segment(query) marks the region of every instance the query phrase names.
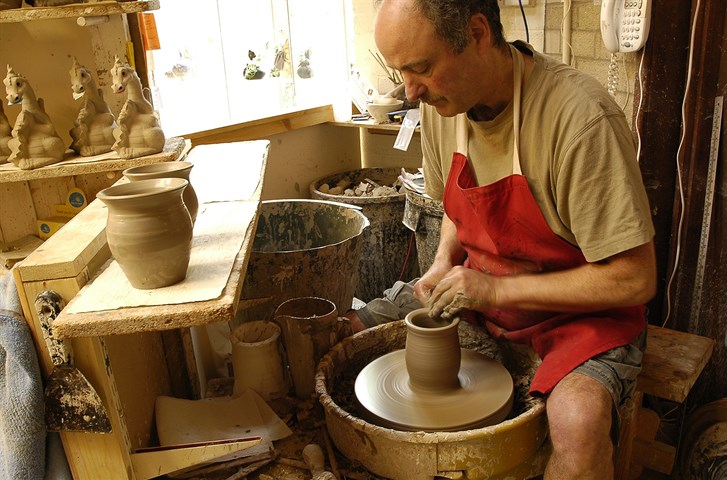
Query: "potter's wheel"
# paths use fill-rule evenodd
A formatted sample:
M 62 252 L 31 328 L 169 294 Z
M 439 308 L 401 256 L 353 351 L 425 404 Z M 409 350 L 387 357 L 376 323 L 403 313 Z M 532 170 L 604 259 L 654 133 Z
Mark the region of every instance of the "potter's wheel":
M 355 382 L 355 394 L 359 405 L 372 423 L 399 430 L 420 431 L 460 431 L 497 424 L 504 420 L 511 411 L 513 402 L 513 380 L 507 369 L 495 360 L 472 350 L 462 349 L 461 365 L 458 375 L 460 387 L 456 388 L 431 390 L 411 387 L 405 360 L 405 350 L 401 349 L 384 355 L 369 363 L 358 375 Z

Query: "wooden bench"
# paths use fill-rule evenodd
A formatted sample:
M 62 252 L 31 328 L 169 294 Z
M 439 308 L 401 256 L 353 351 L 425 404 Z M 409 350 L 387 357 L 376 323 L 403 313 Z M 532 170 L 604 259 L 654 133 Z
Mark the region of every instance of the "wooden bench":
M 683 403 L 697 379 L 711 357 L 715 342 L 710 338 L 650 325 L 648 329 L 646 350 L 642 363 L 642 370 L 637 381 L 637 390 L 631 402 L 621 409 L 622 422 L 619 447 L 616 460 L 615 479 L 620 480 L 630 480 L 640 478 L 644 468 L 671 475 L 676 456 L 676 447 L 656 440 L 660 419 L 656 412 L 643 406 L 643 396 L 647 395 L 674 402 Z

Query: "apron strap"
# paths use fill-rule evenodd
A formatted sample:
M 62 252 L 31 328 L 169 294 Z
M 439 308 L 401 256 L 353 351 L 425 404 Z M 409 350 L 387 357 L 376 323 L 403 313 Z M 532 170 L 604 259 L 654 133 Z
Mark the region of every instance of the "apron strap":
M 468 156 L 468 126 L 467 113 L 457 114 L 455 121 L 456 148 L 456 152 L 461 153 L 466 159 Z
M 513 174 L 520 175 L 522 174 L 520 163 L 519 150 L 521 102 L 522 90 L 522 80 L 524 72 L 524 62 L 521 54 L 517 48 L 510 44 L 511 53 L 513 58 L 513 78 L 514 82 L 513 111 L 513 130 L 514 134 L 513 155 L 513 167 L 512 165 Z
M 520 167 L 519 149 L 521 102 L 522 80 L 524 72 L 524 62 L 521 53 L 513 46 L 509 44 L 513 60 L 513 78 L 514 82 L 513 103 L 513 130 L 514 134 L 513 155 L 513 162 L 512 166 L 513 174 L 522 175 L 521 165 Z M 457 114 L 455 119 L 456 151 L 468 158 L 468 124 L 467 113 Z

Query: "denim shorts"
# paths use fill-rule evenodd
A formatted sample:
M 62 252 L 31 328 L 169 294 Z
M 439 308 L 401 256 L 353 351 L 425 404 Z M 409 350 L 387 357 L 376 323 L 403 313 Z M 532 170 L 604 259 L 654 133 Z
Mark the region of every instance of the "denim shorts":
M 614 445 L 618 445 L 621 419 L 619 413 L 619 409 L 633 394 L 636 388 L 636 381 L 641 369 L 641 363 L 646 344 L 646 329 L 645 331 L 630 344 L 614 348 L 593 357 L 577 367 L 573 371 L 590 377 L 602 384 L 610 394 L 612 398 L 612 424 L 611 435 Z

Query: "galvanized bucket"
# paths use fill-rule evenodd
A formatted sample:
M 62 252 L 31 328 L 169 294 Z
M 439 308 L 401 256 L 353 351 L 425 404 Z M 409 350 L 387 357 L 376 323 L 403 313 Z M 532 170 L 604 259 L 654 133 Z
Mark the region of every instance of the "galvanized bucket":
M 320 297 L 332 301 L 341 315 L 351 308 L 358 279 L 358 267 L 361 249 L 360 235 L 369 225 L 368 220 L 360 210 L 349 205 L 319 200 L 265 200 L 261 206 L 252 250 L 241 293 L 241 300 L 271 298 L 254 306 L 243 308 L 246 302 L 242 302 L 236 316 L 238 322 L 253 320 L 272 320 L 276 308 L 286 300 L 299 297 Z

